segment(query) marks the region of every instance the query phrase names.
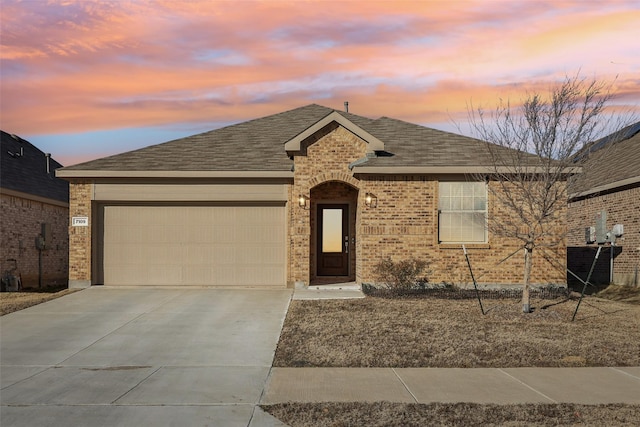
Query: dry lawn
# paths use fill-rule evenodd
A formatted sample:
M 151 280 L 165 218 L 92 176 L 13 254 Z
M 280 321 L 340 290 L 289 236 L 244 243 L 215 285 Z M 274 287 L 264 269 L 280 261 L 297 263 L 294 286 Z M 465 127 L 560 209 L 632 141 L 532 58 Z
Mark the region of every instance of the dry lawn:
M 570 322 L 578 300 L 533 300 L 534 313 L 522 314 L 520 302 L 515 300 L 483 300 L 487 315 L 481 315 L 477 300 L 452 300 L 431 298 L 389 299 L 368 297 L 358 300 L 292 301 L 275 355 L 274 366 L 285 367 L 498 367 L 636 366 L 640 366 L 640 306 L 585 296 L 574 322 Z
M 539 426 L 562 425 L 624 426 L 637 426 L 640 418 L 640 405 L 601 405 L 549 404 L 511 405 L 483 405 L 467 403 L 447 404 L 408 404 L 379 402 L 377 403 L 291 403 L 263 406 L 263 409 L 292 427 L 401 426 L 469 426 L 473 425 L 492 426 Z
M 615 301 L 626 302 L 634 304 L 640 305 L 640 287 L 623 286 L 612 284 L 603 290 L 599 292 L 596 296 L 607 299 Z
M 41 291 L 32 290 L 25 292 L 6 292 L 0 293 L 0 315 L 4 315 L 30 307 L 68 294 L 77 291 L 75 290 L 54 288 L 54 289 L 49 288 Z

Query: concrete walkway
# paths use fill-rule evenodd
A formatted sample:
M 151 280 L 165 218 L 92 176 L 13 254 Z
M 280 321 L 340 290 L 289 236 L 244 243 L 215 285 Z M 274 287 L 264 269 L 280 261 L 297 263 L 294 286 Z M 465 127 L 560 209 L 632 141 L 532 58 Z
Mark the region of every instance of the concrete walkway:
M 283 426 L 280 422 L 257 407 L 263 392 L 292 292 L 288 290 L 146 289 L 118 289 L 94 287 L 14 313 L 0 317 L 0 362 L 0 423 L 1 427 L 54 425 L 81 426 L 184 426 L 199 425 L 222 426 Z
M 508 404 L 517 403 L 617 403 L 640 404 L 640 367 L 614 368 L 515 368 L 493 369 L 391 368 L 270 368 L 292 291 L 288 290 L 142 289 L 91 288 L 0 318 L 0 423 L 1 427 L 31 425 L 89 425 L 94 426 L 199 425 L 258 427 L 284 425 L 256 405 L 286 402 L 363 402 L 384 401 L 414 403 L 465 402 Z M 293 299 L 361 297 L 357 289 L 296 289 Z
M 296 288 L 293 294 L 293 300 L 313 300 L 336 299 L 355 299 L 366 298 L 360 286 L 354 282 L 349 283 L 345 283 L 329 285 L 321 285 Z
M 505 368 L 501 369 L 477 368 L 473 369 L 415 368 L 273 368 L 261 404 L 270 404 L 288 402 L 366 402 L 384 401 L 408 403 L 430 403 L 434 402 L 449 403 L 461 402 L 506 404 L 529 403 L 571 403 L 584 404 L 617 403 L 640 404 L 640 367 L 605 368 Z

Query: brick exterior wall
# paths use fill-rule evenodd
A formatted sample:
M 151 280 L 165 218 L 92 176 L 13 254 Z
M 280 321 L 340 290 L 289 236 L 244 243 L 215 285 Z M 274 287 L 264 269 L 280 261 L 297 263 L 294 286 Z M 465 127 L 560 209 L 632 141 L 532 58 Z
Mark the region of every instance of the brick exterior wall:
M 334 123 L 303 143 L 299 152 L 294 153 L 294 180 L 289 186 L 288 215 L 287 282 L 290 287 L 297 282 L 309 284 L 322 279 L 316 276 L 315 229 L 317 204 L 324 202 L 349 202 L 351 209 L 350 229 L 355 240 L 355 248 L 351 248 L 351 275 L 343 279 L 366 283 L 374 283 L 373 269 L 376 263 L 386 257 L 398 260 L 410 257 L 425 258 L 430 264 L 430 282 L 445 282 L 470 285 L 471 281 L 465 258 L 460 245 L 442 245 L 438 243 L 438 176 L 406 175 L 354 176 L 348 165 L 366 156 L 367 144 L 348 130 Z M 522 282 L 524 259 L 518 249 L 519 243 L 490 235 L 486 244 L 468 246 L 474 272 L 481 284 L 516 284 Z M 70 227 L 69 284 L 73 287 L 90 286 L 92 276 L 91 265 L 91 235 L 93 224 L 91 196 L 94 188 L 90 181 L 70 180 L 70 216 L 89 216 L 90 227 Z M 564 268 L 566 260 L 566 247 L 562 244 L 550 254 L 561 266 L 556 269 L 541 256 L 541 251 L 534 252 L 534 261 L 531 282 L 535 284 L 566 284 Z M 494 201 L 489 191 L 489 217 L 505 213 Z M 365 207 L 365 193 L 373 193 L 377 198 L 377 207 Z M 558 232 L 562 234 L 567 227 L 563 211 L 557 221 Z M 299 194 L 310 198 L 310 208 L 301 208 L 298 203 Z M 504 262 L 504 259 L 514 252 L 518 253 Z
M 396 261 L 411 257 L 415 257 L 427 260 L 429 265 L 428 279 L 433 283 L 445 282 L 469 286 L 472 282 L 461 245 L 438 244 L 438 176 L 372 176 L 362 178 L 362 191 L 374 193 L 378 199 L 378 207 L 362 209 L 359 224 L 359 236 L 358 278 L 363 282 L 374 282 L 373 266 L 382 259 L 388 257 Z M 524 264 L 524 252 L 518 252 L 506 261 L 502 261 L 518 250 L 519 242 L 498 237 L 489 233 L 487 244 L 471 244 L 467 246 L 475 277 L 480 284 L 515 284 L 522 283 Z M 544 257 L 541 250 L 534 251 L 531 284 L 566 284 L 564 271 L 566 252 L 562 244 L 552 251 L 546 250 Z M 500 208 L 492 191 L 488 191 L 488 220 L 498 215 L 506 215 L 505 210 Z M 558 232 L 564 229 L 565 211 L 561 211 L 558 221 Z M 551 256 L 560 265 L 554 267 L 545 259 Z M 497 183 L 489 183 L 495 187 Z
M 397 261 L 411 257 L 427 259 L 430 266 L 430 282 L 445 282 L 470 285 L 471 280 L 466 262 L 460 245 L 438 244 L 438 177 L 405 175 L 353 176 L 347 165 L 366 155 L 366 143 L 342 127 L 334 126 L 308 143 L 295 158 L 295 176 L 291 194 L 290 224 L 291 242 L 290 277 L 292 281 L 313 282 L 318 279 L 315 274 L 314 231 L 315 206 L 318 201 L 339 199 L 357 202 L 355 224 L 355 267 L 355 280 L 360 283 L 375 283 L 374 265 L 387 256 Z M 487 244 L 467 245 L 475 274 L 483 284 L 522 284 L 524 262 L 523 251 L 512 256 L 506 261 L 502 261 L 518 250 L 519 242 L 490 235 Z M 561 245 L 553 250 L 535 251 L 531 284 L 565 284 L 566 249 L 563 238 Z M 489 191 L 489 217 L 505 214 Z M 297 207 L 298 194 L 310 196 L 311 208 L 307 210 Z M 566 226 L 566 211 L 562 210 L 558 216 L 557 233 L 563 234 Z M 366 192 L 377 196 L 377 207 L 366 207 L 364 201 Z M 342 186 L 325 184 L 332 182 L 343 182 Z M 551 265 L 546 258 L 553 258 L 557 265 Z
M 92 210 L 92 201 L 93 185 L 90 181 L 78 180 L 72 180 L 70 183 L 70 201 L 68 225 L 69 241 L 69 288 L 79 288 L 91 286 L 92 272 L 91 268 L 92 266 L 91 260 L 92 252 L 91 237 L 93 223 Z M 89 217 L 89 227 L 77 227 L 71 226 L 71 217 Z
M 7 259 L 16 259 L 22 279 L 23 287 L 38 287 L 40 282 L 39 271 L 39 252 L 35 244 L 36 237 L 41 233 L 41 223 L 48 223 L 51 227 L 51 238 L 47 243 L 46 249 L 42 251 L 42 286 L 66 284 L 68 275 L 68 248 L 69 242 L 67 233 L 68 207 L 11 195 L 0 194 L 0 202 L 2 215 L 0 221 L 0 272 L 14 266 Z
M 607 230 L 611 230 L 614 224 L 624 224 L 624 238 L 617 240 L 614 252 L 614 283 L 622 285 L 640 285 L 639 271 L 640 267 L 640 185 L 633 187 L 626 187 L 607 194 L 597 195 L 570 202 L 569 206 L 568 225 L 569 230 L 568 243 L 568 258 L 569 268 L 585 280 L 593 261 L 597 245 L 585 245 L 585 226 L 595 226 L 596 215 L 603 210 L 607 210 Z M 596 284 L 609 284 L 609 271 L 610 249 L 607 243 L 600 256 L 592 281 Z M 576 279 L 569 282 L 578 284 Z
M 359 183 L 348 168 L 349 164 L 365 156 L 367 149 L 366 143 L 346 129 L 335 124 L 328 127 L 314 138 L 301 146 L 301 151 L 294 158 L 295 165 L 294 180 L 292 187 L 289 213 L 290 233 L 290 263 L 289 268 L 290 282 L 303 282 L 308 285 L 316 276 L 311 264 L 315 261 L 315 250 L 311 251 L 315 245 L 315 239 L 312 240 L 312 220 L 315 216 L 318 201 L 323 200 L 336 201 L 339 197 L 346 201 L 355 199 Z M 310 197 L 310 209 L 304 209 L 298 206 L 298 195 Z M 323 185 L 332 182 L 343 182 L 341 186 L 331 185 Z M 353 193 L 349 192 L 347 187 L 353 188 Z M 317 188 L 312 195 L 312 188 Z

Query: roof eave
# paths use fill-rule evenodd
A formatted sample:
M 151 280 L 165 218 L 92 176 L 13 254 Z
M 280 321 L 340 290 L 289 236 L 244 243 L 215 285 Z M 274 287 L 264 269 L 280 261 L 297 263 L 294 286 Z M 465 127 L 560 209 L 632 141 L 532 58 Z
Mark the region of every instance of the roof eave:
M 607 184 L 596 187 L 580 192 L 573 193 L 569 195 L 569 200 L 571 200 L 611 190 L 617 188 L 635 184 L 640 182 L 640 176 L 637 176 L 617 181 Z
M 394 167 L 380 166 L 357 166 L 353 168 L 353 173 L 366 174 L 486 174 L 499 173 L 503 174 L 516 173 L 542 173 L 549 172 L 547 168 L 531 166 L 516 169 L 509 167 L 477 166 L 401 166 Z M 571 167 L 562 169 L 562 172 L 568 175 L 572 174 L 581 173 L 581 167 Z
M 0 187 L 0 194 L 31 200 L 47 204 L 68 208 L 69 206 L 69 202 L 65 200 L 55 199 L 49 197 L 45 197 L 32 194 L 21 191 L 14 190 L 6 188 Z
M 294 175 L 292 171 L 269 171 L 265 170 L 257 171 L 167 171 L 163 170 L 157 171 L 131 171 L 109 170 L 88 170 L 60 169 L 55 172 L 57 177 L 68 179 L 87 178 L 293 178 Z

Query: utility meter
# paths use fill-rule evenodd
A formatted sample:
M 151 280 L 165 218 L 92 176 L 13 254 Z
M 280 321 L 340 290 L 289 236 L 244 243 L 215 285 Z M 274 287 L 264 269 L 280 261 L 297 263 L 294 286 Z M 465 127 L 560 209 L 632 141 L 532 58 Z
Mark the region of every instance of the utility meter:
M 621 224 L 617 224 L 613 226 L 612 232 L 615 237 L 621 237 L 624 233 L 624 226 Z

